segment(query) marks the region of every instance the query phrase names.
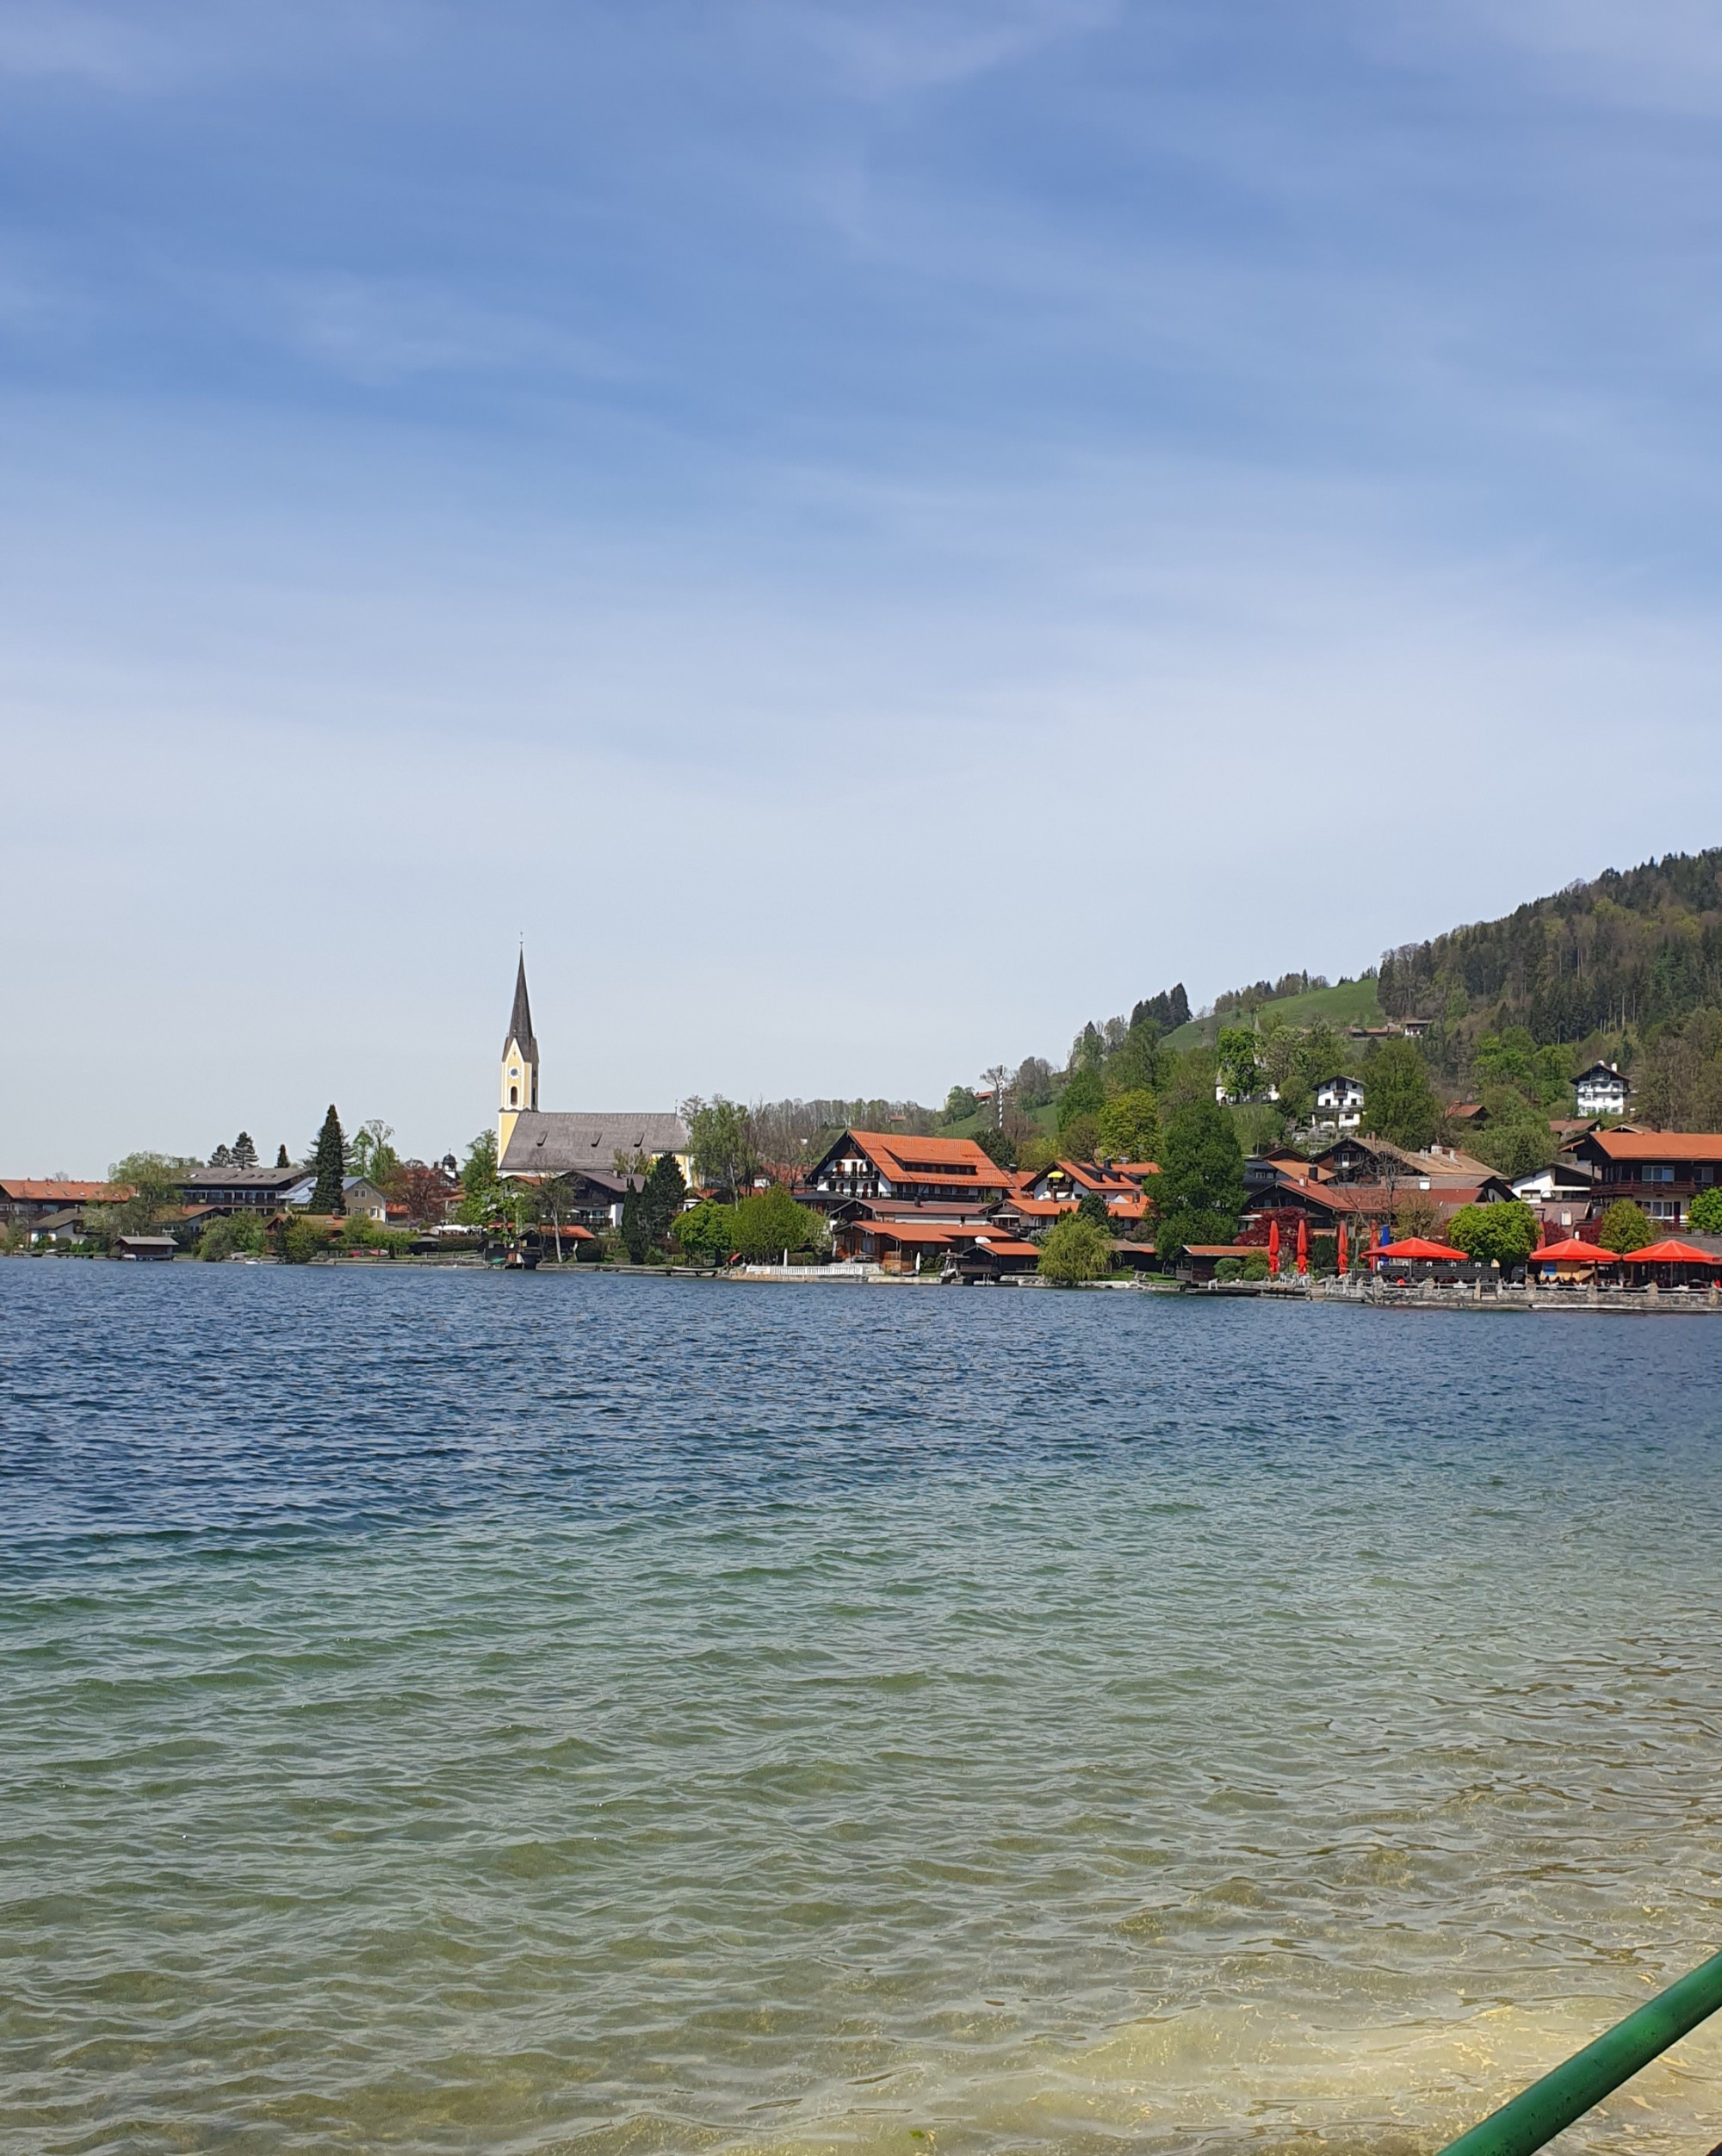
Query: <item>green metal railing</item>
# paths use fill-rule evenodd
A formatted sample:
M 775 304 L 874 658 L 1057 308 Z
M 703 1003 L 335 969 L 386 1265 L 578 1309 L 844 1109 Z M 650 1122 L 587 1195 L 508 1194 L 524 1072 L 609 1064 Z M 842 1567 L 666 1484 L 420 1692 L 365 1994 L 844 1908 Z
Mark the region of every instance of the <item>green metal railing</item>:
M 1722 1952 L 1682 1978 L 1449 2145 L 1442 2156 L 1530 2156 L 1697 2025 L 1722 2007 Z

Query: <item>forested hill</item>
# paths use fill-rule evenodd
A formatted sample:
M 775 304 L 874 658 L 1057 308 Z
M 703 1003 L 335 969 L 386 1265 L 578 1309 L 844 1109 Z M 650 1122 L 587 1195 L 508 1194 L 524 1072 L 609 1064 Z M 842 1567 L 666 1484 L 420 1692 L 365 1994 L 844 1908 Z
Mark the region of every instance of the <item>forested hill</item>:
M 1539 1044 L 1568 1043 L 1679 1019 L 1702 1006 L 1722 1006 L 1722 847 L 1692 855 L 1670 855 L 1624 872 L 1614 870 L 1520 907 L 1502 920 L 1457 928 L 1422 945 L 1407 945 L 1384 956 L 1378 972 L 1378 999 L 1388 1015 L 1432 1017 L 1451 1035 L 1525 1025 Z

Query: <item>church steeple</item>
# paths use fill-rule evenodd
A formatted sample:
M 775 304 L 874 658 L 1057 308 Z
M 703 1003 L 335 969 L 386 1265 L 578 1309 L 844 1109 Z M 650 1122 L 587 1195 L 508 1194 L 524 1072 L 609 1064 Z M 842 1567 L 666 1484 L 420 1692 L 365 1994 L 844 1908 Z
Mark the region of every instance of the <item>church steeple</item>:
M 538 1105 L 538 1049 L 533 1030 L 522 946 L 518 964 L 512 1010 L 502 1053 L 499 1098 L 498 1160 L 504 1158 L 519 1113 L 536 1111 Z

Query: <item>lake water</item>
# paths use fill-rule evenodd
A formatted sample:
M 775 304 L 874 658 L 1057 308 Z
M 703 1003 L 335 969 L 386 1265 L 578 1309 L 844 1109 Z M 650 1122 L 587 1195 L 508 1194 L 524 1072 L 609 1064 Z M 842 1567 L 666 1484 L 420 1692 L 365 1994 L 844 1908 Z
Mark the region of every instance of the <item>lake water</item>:
M 1722 1328 L 1709 1322 L 1407 1314 L 1131 1296 L 760 1286 L 458 1272 L 117 1266 L 0 1262 L 0 2147 L 9 2151 L 804 2152 L 1428 2150 L 1722 1942 Z M 1722 2138 L 1722 2030 L 1694 2035 L 1564 2144 L 1695 2154 Z

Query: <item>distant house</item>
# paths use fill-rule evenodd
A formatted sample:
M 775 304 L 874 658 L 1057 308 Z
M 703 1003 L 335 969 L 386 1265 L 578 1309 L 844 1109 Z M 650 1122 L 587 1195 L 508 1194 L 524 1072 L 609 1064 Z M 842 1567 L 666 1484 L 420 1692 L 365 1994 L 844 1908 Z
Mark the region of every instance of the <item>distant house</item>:
M 1598 1061 L 1578 1076 L 1575 1082 L 1576 1112 L 1582 1118 L 1625 1115 L 1631 1088 L 1615 1065 Z
M 189 1206 L 212 1207 L 225 1214 L 275 1211 L 286 1203 L 300 1203 L 292 1193 L 301 1182 L 308 1188 L 314 1180 L 303 1167 L 238 1168 L 230 1165 L 189 1169 L 181 1174 L 178 1186 L 183 1201 Z
M 122 1259 L 151 1261 L 169 1261 L 175 1256 L 177 1247 L 173 1238 L 165 1235 L 121 1236 L 115 1245 L 116 1255 Z
M 1365 1087 L 1360 1081 L 1346 1075 L 1335 1075 L 1324 1080 L 1316 1087 L 1313 1124 L 1316 1128 L 1331 1130 L 1338 1133 L 1360 1129 L 1365 1100 Z
M 1246 1094 L 1229 1091 L 1223 1080 L 1217 1080 L 1215 1086 L 1215 1099 L 1217 1106 L 1239 1106 L 1261 1102 L 1271 1103 L 1279 1101 L 1279 1094 L 1278 1085 L 1270 1081 L 1264 1087 Z
M 102 1182 L 46 1179 L 7 1178 L 0 1180 L 0 1221 L 27 1227 L 85 1205 L 117 1203 L 133 1195 L 130 1186 Z
M 366 1177 L 348 1174 L 343 1178 L 343 1205 L 347 1217 L 361 1216 L 379 1223 L 386 1223 L 389 1209 L 385 1193 Z M 301 1210 L 310 1207 L 317 1183 L 317 1176 L 302 1169 L 294 1171 L 294 1180 L 282 1194 L 280 1204 Z

